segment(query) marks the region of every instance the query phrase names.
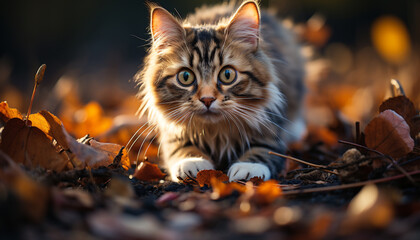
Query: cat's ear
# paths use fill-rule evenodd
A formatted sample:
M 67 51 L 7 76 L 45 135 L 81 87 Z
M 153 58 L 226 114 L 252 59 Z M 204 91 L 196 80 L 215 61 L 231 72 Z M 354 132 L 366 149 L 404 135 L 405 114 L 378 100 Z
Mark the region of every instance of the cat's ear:
M 160 7 L 151 7 L 151 16 L 150 27 L 154 43 L 169 43 L 173 41 L 178 41 L 183 38 L 184 30 L 179 21 L 174 17 L 166 10 Z
M 239 8 L 231 19 L 228 25 L 227 30 L 227 34 L 231 37 L 235 38 L 236 41 L 240 41 L 244 43 L 249 44 L 252 49 L 256 50 L 258 46 L 259 37 L 260 31 L 260 13 L 258 5 L 255 1 L 245 1 Z

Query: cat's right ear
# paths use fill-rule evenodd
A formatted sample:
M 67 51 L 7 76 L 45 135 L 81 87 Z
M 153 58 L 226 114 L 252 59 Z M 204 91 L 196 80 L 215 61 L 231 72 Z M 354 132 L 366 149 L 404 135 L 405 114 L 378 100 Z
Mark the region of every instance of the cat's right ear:
M 168 12 L 168 11 L 161 7 L 151 7 L 151 16 L 150 27 L 154 44 L 158 44 L 159 45 L 164 43 L 179 42 L 179 40 L 183 38 L 184 30 L 179 21 Z

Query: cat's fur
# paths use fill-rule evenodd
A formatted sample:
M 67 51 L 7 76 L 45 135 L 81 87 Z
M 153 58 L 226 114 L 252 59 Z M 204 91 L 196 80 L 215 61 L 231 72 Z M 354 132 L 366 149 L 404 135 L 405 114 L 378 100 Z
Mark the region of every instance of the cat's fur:
M 157 6 L 151 6 L 151 32 L 153 40 L 142 71 L 137 74 L 136 78 L 140 86 L 139 96 L 142 100 L 141 113 L 148 115 L 150 123 L 157 126 L 160 136 L 162 157 L 171 176 L 174 181 L 190 176 L 195 177 L 198 171 L 206 169 L 219 169 L 227 172 L 230 180 L 248 179 L 257 176 L 267 179 L 277 176 L 283 164 L 283 160 L 267 153 L 271 151 L 283 152 L 287 142 L 300 136 L 305 126 L 302 118 L 303 80 L 303 60 L 299 53 L 299 49 L 289 31 L 279 24 L 275 18 L 264 12 L 260 12 L 257 1 L 246 1 L 238 8 L 233 4 L 226 3 L 218 6 L 201 8 L 181 22 L 164 9 Z M 223 80 L 230 80 L 237 76 L 232 84 L 223 84 Z M 187 87 L 180 83 L 187 83 L 192 79 L 193 83 Z

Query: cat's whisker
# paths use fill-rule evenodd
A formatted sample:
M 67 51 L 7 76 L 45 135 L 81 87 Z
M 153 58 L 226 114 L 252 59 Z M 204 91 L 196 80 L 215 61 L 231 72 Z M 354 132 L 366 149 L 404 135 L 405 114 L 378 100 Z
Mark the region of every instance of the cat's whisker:
M 290 135 L 292 135 L 292 133 L 286 129 L 280 126 L 276 123 L 270 119 L 268 118 L 266 118 L 265 121 L 267 121 L 277 127 L 284 132 Z M 260 113 L 264 113 L 263 112 L 263 110 L 258 109 L 254 108 L 255 109 L 251 108 L 250 108 L 248 109 L 252 109 L 256 111 L 260 111 Z M 271 129 L 267 127 L 269 126 L 264 125 L 267 129 Z M 243 110 L 247 111 L 245 110 L 248 110 L 244 108 Z M 257 119 L 256 119 L 257 121 L 259 120 Z M 268 112 L 266 112 L 264 111 L 266 113 Z
M 250 144 L 249 140 L 247 136 L 242 133 L 245 132 L 245 128 L 241 122 L 234 114 L 230 114 L 229 112 L 225 112 L 228 113 L 230 117 L 231 116 L 233 122 L 236 127 L 237 127 L 239 135 L 243 142 L 244 141 L 245 141 L 248 147 L 249 148 L 250 148 Z M 243 145 L 241 147 L 243 152 L 243 149 L 244 151 Z M 240 124 L 241 126 L 241 130 L 239 127 Z M 238 121 L 238 122 L 235 121 L 235 118 Z M 237 123 L 239 123 L 239 125 L 238 125 Z
M 139 131 L 147 124 L 150 122 L 146 121 L 143 125 L 139 127 L 137 131 L 134 133 L 125 146 L 125 149 L 127 149 L 127 148 L 130 143 L 134 138 Z M 131 147 L 127 150 L 127 155 L 131 149 Z
M 147 152 L 150 146 L 153 142 L 158 134 L 155 134 L 151 140 L 150 141 L 146 149 L 143 154 L 143 157 L 146 157 L 147 156 Z
M 193 120 L 194 114 L 195 113 L 192 113 L 188 123 L 187 128 L 190 129 L 192 118 Z
M 246 121 L 250 121 L 249 118 L 250 115 L 254 115 L 252 114 L 247 114 L 247 113 L 249 110 L 245 108 L 241 107 L 237 107 L 238 113 L 239 114 L 244 117 L 244 118 Z M 255 120 L 259 123 L 259 124 L 263 126 L 268 130 L 273 133 L 274 136 L 278 135 L 262 120 L 261 120 L 257 117 L 256 117 L 252 119 Z M 262 134 L 261 130 L 258 128 L 259 133 Z M 270 121 L 269 119 L 265 119 L 265 121 Z M 258 111 L 256 112 L 263 113 L 259 111 Z M 256 110 L 258 110 L 257 108 Z M 272 121 L 271 123 L 273 123 Z
M 129 153 L 134 146 L 136 142 L 140 139 L 145 131 L 147 131 L 148 128 L 152 126 L 151 124 L 150 126 L 148 126 L 139 134 L 137 136 L 133 142 L 131 144 L 127 150 L 127 153 Z M 140 130 L 145 126 L 143 126 L 138 130 Z
M 233 110 L 238 115 L 242 117 L 242 119 L 250 125 L 253 126 L 251 125 L 255 124 L 254 122 L 249 119 L 249 117 L 250 115 L 245 112 L 243 112 L 239 109 L 241 108 L 234 107 Z M 256 128 L 258 132 L 262 135 L 262 133 L 260 128 Z M 253 118 L 253 120 L 257 120 L 258 123 L 260 123 L 259 119 L 257 118 Z
M 142 137 L 143 133 L 147 131 L 148 128 L 153 126 L 154 125 L 149 125 L 151 126 L 146 127 L 136 138 L 132 143 L 130 147 L 127 149 L 127 153 L 128 153 L 130 152 L 132 148 L 138 140 Z
M 279 113 L 275 113 L 271 111 L 264 109 L 260 109 L 250 106 L 246 106 L 247 108 L 257 111 L 263 111 L 268 114 L 278 117 L 282 120 L 286 121 L 287 123 L 291 123 L 291 121 L 287 118 L 281 114 Z
M 151 129 L 150 129 L 148 133 L 145 138 L 144 138 L 140 147 L 137 154 L 136 161 L 138 161 L 142 148 L 145 142 L 149 136 L 157 127 L 158 126 L 155 126 Z

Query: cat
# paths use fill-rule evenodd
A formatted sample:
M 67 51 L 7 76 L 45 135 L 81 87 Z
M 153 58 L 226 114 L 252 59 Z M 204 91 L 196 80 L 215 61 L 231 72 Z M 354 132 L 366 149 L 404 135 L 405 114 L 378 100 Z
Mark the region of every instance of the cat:
M 139 86 L 138 97 L 143 101 L 139 110 L 141 114 L 147 114 L 150 123 L 158 128 L 163 162 L 173 181 L 178 181 L 190 177 L 195 177 L 200 170 L 218 169 L 227 173 L 230 181 L 247 180 L 253 177 L 259 177 L 265 180 L 276 177 L 284 164 L 284 159 L 268 154 L 269 151 L 284 152 L 287 143 L 300 137 L 305 130 L 302 105 L 304 94 L 304 60 L 292 33 L 278 22 L 275 18 L 259 8 L 258 1 L 243 1 L 239 7 L 234 3 L 225 3 L 211 7 L 202 7 L 182 21 L 172 15 L 162 7 L 150 3 L 150 27 L 152 43 L 144 62 L 143 68 L 134 76 Z

